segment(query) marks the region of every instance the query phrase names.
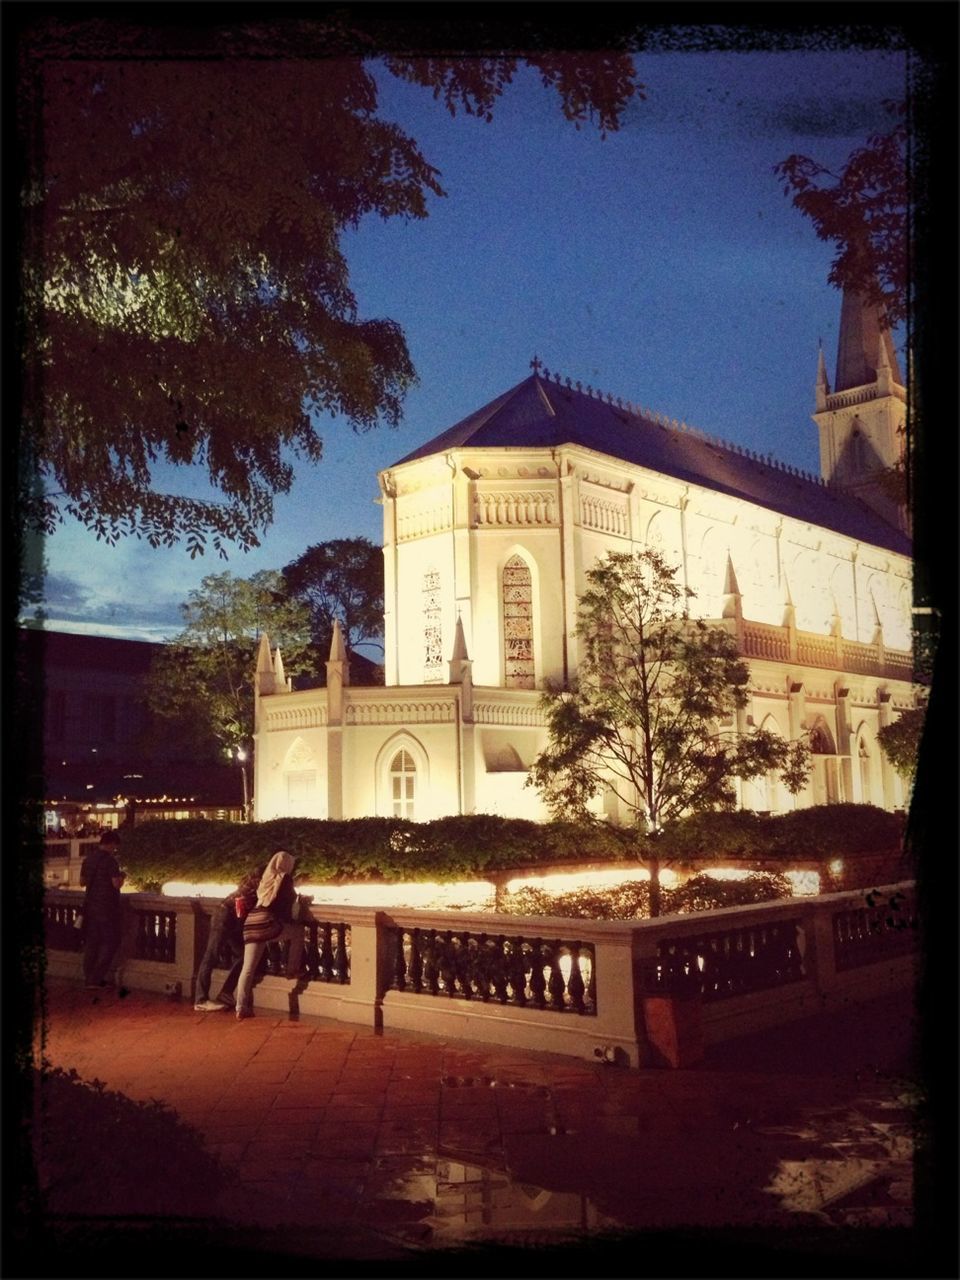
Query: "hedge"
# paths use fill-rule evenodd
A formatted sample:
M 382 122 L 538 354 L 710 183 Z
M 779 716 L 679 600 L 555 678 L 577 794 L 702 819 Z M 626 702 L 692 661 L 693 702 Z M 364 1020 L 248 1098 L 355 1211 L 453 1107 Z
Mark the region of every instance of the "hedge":
M 235 882 L 280 847 L 299 857 L 299 869 L 315 884 L 391 880 L 449 882 L 527 868 L 598 861 L 632 861 L 638 849 L 625 842 L 625 832 L 606 826 L 559 822 L 544 823 L 486 815 L 451 816 L 424 823 L 373 817 L 340 821 L 288 818 L 248 824 L 197 819 L 140 823 L 121 831 L 120 857 L 133 885 L 149 891 L 171 880 Z M 902 835 L 902 818 L 870 806 L 835 804 L 769 817 L 743 811 L 697 814 L 674 825 L 656 844 L 663 863 L 715 861 L 731 857 L 789 865 L 800 859 L 822 859 L 897 849 Z
M 786 865 L 801 859 L 822 860 L 895 850 L 901 846 L 904 826 L 903 815 L 888 812 L 871 805 L 837 804 L 798 809 L 781 815 L 764 816 L 747 811 L 714 812 L 692 815 L 674 824 L 661 840 L 662 856 L 683 862 L 728 857 L 773 862 Z
M 526 887 L 500 897 L 497 910 L 506 914 L 616 920 L 644 919 L 649 916 L 650 888 L 648 881 L 632 881 L 605 889 L 582 889 L 554 895 L 540 888 Z M 704 874 L 695 876 L 675 889 L 661 888 L 661 911 L 663 915 L 746 905 L 792 897 L 790 881 L 780 874 L 756 873 L 734 881 L 717 881 Z
M 490 815 L 445 817 L 425 824 L 390 818 L 366 818 L 340 821 L 288 818 L 248 824 L 197 819 L 140 823 L 121 832 L 120 859 L 133 884 L 143 890 L 155 890 L 169 880 L 235 882 L 280 847 L 299 857 L 298 869 L 314 884 L 387 880 L 440 882 L 485 877 L 504 870 L 630 857 L 621 839 L 607 827 L 558 822 L 544 824 Z

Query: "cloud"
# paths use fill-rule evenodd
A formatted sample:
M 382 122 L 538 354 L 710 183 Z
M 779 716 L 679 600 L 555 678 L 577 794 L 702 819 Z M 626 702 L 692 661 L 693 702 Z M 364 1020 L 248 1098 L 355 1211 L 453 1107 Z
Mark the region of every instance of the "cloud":
M 892 120 L 882 103 L 903 98 L 906 92 L 906 60 L 902 53 L 879 50 L 819 51 L 815 50 L 745 51 L 717 49 L 711 52 L 638 55 L 637 74 L 648 86 L 647 100 L 632 102 L 628 115 L 632 127 L 675 132 L 693 129 L 724 139 L 790 139 L 797 144 L 806 139 L 865 139 L 868 134 L 889 127 Z
M 796 99 L 777 104 L 765 112 L 765 123 L 770 132 L 799 137 L 821 138 L 866 136 L 892 127 L 894 120 L 877 97 L 852 97 L 825 101 L 812 96 L 804 99 Z

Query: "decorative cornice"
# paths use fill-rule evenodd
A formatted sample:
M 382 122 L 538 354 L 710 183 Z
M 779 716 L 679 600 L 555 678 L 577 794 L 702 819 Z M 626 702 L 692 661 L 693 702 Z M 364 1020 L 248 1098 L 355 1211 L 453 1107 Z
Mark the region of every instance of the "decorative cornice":
M 327 724 L 326 690 L 322 691 L 324 704 L 313 703 L 305 706 L 290 707 L 286 704 L 276 710 L 269 706 L 265 713 L 264 727 L 268 732 L 295 729 L 321 727 Z
M 347 725 L 366 725 L 444 723 L 452 722 L 455 715 L 455 700 L 451 698 L 443 700 L 394 702 L 396 701 L 348 703 L 344 711 L 344 720 Z

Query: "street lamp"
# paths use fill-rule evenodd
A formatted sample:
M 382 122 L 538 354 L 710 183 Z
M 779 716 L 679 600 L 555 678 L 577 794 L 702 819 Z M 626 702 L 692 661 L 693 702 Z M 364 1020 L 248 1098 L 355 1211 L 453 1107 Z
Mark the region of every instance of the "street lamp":
M 237 747 L 235 754 L 241 771 L 243 790 L 243 819 L 246 823 L 250 821 L 250 813 L 247 771 L 246 765 L 247 753 L 243 747 Z

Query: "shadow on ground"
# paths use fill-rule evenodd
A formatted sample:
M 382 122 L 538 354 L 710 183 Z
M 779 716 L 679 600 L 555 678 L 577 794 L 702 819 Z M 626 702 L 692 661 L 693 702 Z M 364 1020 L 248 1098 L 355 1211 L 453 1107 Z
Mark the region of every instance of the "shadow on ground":
M 244 1192 L 233 1171 L 206 1151 L 202 1135 L 159 1100 L 138 1102 L 67 1070 L 53 1069 L 33 1074 L 34 1156 L 39 1196 L 8 1233 L 4 1274 L 10 1280 L 20 1277 L 319 1276 L 469 1276 L 547 1274 L 558 1276 L 603 1275 L 809 1276 L 816 1274 L 881 1277 L 914 1275 L 916 1235 L 909 1231 L 840 1231 L 807 1221 L 796 1229 L 648 1230 L 562 1241 L 531 1238 L 465 1247 L 421 1249 L 390 1231 L 391 1223 L 267 1227 L 252 1214 L 249 1224 L 220 1212 L 226 1204 L 242 1205 Z

